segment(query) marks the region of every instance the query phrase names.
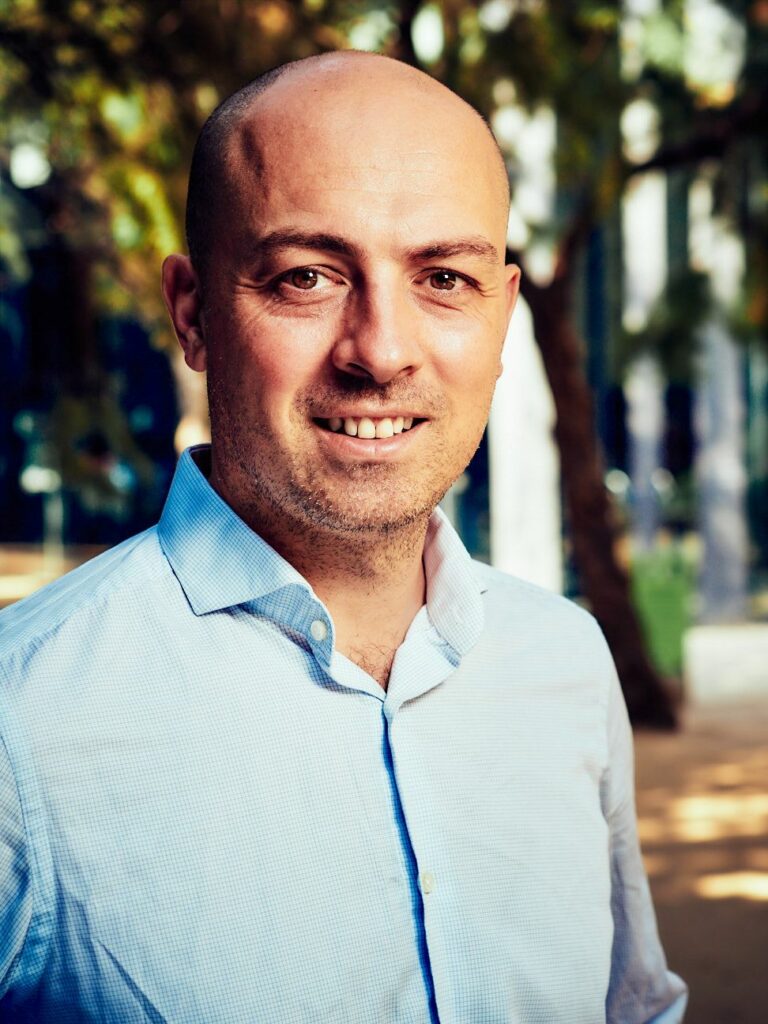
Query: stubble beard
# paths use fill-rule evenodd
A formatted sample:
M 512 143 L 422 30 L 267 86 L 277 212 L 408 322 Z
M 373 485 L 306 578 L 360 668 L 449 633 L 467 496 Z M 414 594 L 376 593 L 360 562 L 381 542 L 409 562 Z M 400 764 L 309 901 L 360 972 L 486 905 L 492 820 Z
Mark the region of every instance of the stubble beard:
M 461 470 L 446 480 L 415 480 L 410 474 L 403 480 L 401 467 L 378 463 L 336 466 L 332 485 L 326 474 L 315 470 L 303 460 L 281 453 L 281 474 L 278 480 L 269 477 L 262 471 L 263 459 L 240 440 L 243 435 L 236 431 L 228 440 L 229 462 L 235 466 L 252 517 L 263 523 L 266 518 L 274 525 L 344 538 L 348 542 L 385 538 L 425 526 L 427 521 Z M 444 452 L 437 454 L 433 464 L 443 464 Z
M 385 463 L 336 464 L 331 482 L 327 472 L 313 467 L 311 450 L 303 455 L 279 446 L 279 438 L 272 438 L 256 423 L 238 414 L 211 383 L 209 375 L 209 400 L 215 463 L 220 467 L 218 476 L 228 484 L 225 497 L 244 521 L 273 544 L 280 537 L 313 542 L 318 553 L 340 541 L 348 549 L 362 554 L 373 547 L 405 548 L 422 540 L 429 517 L 476 452 L 481 437 L 462 439 L 463 458 L 457 458 L 456 442 L 442 435 L 429 448 L 427 464 L 420 466 Z M 338 392 L 329 390 L 314 393 L 297 402 L 294 424 L 300 429 L 323 408 L 332 407 Z M 445 414 L 439 396 L 420 394 L 417 398 L 401 395 L 399 400 L 369 388 L 383 407 L 387 403 L 426 410 L 436 420 Z M 277 475 L 269 474 L 269 458 L 279 461 L 280 471 Z M 259 445 L 249 443 L 257 436 L 263 439 Z M 418 429 L 433 429 L 429 424 Z

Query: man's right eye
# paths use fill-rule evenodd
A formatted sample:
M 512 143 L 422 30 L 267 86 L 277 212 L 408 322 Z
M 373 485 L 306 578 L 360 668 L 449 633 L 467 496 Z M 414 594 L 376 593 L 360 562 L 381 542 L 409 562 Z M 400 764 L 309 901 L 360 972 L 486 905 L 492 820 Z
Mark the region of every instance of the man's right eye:
M 288 282 L 295 287 L 306 290 L 315 288 L 321 278 L 316 270 L 312 268 L 300 268 L 291 271 L 287 278 Z
M 298 267 L 285 272 L 278 277 L 275 282 L 276 287 L 286 286 L 303 291 L 313 291 L 322 290 L 334 284 L 332 277 L 315 267 Z

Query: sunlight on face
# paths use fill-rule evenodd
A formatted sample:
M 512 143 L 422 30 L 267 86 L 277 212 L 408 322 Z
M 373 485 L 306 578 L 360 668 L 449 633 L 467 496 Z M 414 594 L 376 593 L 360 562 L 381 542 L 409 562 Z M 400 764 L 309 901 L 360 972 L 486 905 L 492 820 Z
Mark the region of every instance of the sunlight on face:
M 483 122 L 458 98 L 401 67 L 366 59 L 364 69 L 327 68 L 282 79 L 262 98 L 230 149 L 237 183 L 230 229 L 220 243 L 208 284 L 205 314 L 213 453 L 212 483 L 239 514 L 277 546 L 311 531 L 315 537 L 379 536 L 423 522 L 467 464 L 480 441 L 500 368 L 500 354 L 517 287 L 517 269 L 505 266 L 506 183 L 501 187 L 498 155 Z

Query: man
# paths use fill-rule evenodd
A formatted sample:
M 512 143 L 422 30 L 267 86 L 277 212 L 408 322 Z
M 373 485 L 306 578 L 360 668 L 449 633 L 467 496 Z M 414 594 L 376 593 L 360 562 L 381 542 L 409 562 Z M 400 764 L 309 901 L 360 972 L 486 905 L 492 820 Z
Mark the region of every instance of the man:
M 343 53 L 302 61 L 272 73 L 223 104 L 202 132 L 191 174 L 187 230 L 191 257 L 168 257 L 163 292 L 189 367 L 208 373 L 213 445 L 183 454 L 160 524 L 6 612 L 3 631 L 0 991 L 4 1020 L 54 1022 L 347 1022 L 351 1024 L 583 1024 L 681 1021 L 686 988 L 665 968 L 634 831 L 630 731 L 608 652 L 591 618 L 559 598 L 473 563 L 435 506 L 478 447 L 498 371 L 502 341 L 517 293 L 518 269 L 504 264 L 508 195 L 503 163 L 486 125 L 464 102 L 420 72 L 379 56 Z

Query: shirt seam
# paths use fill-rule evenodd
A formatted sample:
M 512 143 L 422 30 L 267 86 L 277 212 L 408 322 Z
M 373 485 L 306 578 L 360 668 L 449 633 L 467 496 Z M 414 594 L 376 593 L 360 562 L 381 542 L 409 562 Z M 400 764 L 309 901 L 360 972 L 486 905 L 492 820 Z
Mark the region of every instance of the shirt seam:
M 560 605 L 564 605 L 574 612 L 592 622 L 596 622 L 593 614 L 578 603 L 564 595 L 551 590 L 472 558 L 472 566 L 474 574 L 482 593 L 487 593 L 495 589 L 510 587 L 531 597 L 539 603 L 547 603 L 552 602 Z
M 68 604 L 52 622 L 48 621 L 40 631 L 34 632 L 16 645 L 8 647 L 4 653 L 0 654 L 0 665 L 11 665 L 18 657 L 22 657 L 40 647 L 63 627 L 79 615 L 88 613 L 97 607 L 99 603 L 110 599 L 113 595 L 128 594 L 137 588 L 162 579 L 164 575 L 164 566 L 160 565 L 156 571 L 143 573 L 138 579 L 128 579 L 117 583 L 112 576 L 121 567 L 116 565 L 94 588 L 86 593 L 73 605 Z M 165 560 L 164 552 L 160 548 L 160 553 Z

